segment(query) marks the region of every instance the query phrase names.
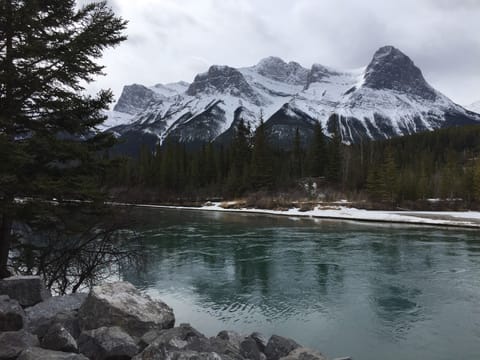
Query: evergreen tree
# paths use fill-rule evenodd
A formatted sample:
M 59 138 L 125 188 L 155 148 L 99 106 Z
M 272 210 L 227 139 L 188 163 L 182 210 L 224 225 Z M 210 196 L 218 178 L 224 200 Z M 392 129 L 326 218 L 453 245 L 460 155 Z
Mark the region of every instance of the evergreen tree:
M 48 0 L 38 1 L 16 0 L 0 0 L 0 148 L 9 150 L 2 152 L 2 166 L 0 172 L 0 210 L 1 218 L 0 241 L 0 276 L 8 276 L 7 265 L 12 222 L 17 212 L 15 198 L 56 199 L 60 202 L 65 199 L 99 199 L 98 177 L 106 170 L 107 162 L 97 154 L 112 145 L 114 140 L 110 134 L 103 134 L 95 131 L 95 127 L 106 119 L 102 112 L 113 99 L 111 91 L 100 91 L 97 96 L 88 96 L 83 93 L 83 84 L 90 82 L 98 75 L 102 74 L 103 66 L 97 63 L 104 49 L 117 45 L 126 38 L 122 33 L 127 23 L 115 16 L 105 1 L 91 3 L 77 10 L 75 0 Z
M 474 197 L 477 202 L 480 202 L 480 158 L 478 158 L 475 163 L 474 167 L 473 176 L 473 193 Z
M 382 192 L 381 189 L 381 180 L 379 174 L 379 173 L 375 168 L 374 166 L 370 166 L 368 170 L 366 182 L 366 189 L 371 199 L 375 200 L 379 200 L 381 197 Z
M 339 117 L 335 114 L 330 118 L 329 122 L 333 124 L 333 132 L 331 140 L 329 144 L 328 151 L 328 164 L 327 171 L 326 175 L 328 180 L 333 183 L 338 183 L 342 178 L 341 174 L 342 164 L 342 140 L 340 132 L 340 124 Z
M 265 125 L 261 117 L 260 123 L 255 132 L 253 140 L 253 149 L 251 171 L 253 189 L 258 190 L 262 189 L 267 190 L 271 190 L 274 182 L 273 173 L 273 154 L 267 139 Z
M 295 135 L 293 140 L 292 155 L 292 160 L 291 169 L 292 173 L 291 175 L 293 179 L 298 179 L 302 177 L 303 171 L 303 149 L 302 149 L 300 133 L 298 128 L 296 128 Z
M 250 129 L 241 118 L 238 123 L 232 143 L 230 147 L 231 161 L 230 169 L 227 184 L 229 193 L 235 196 L 243 193 L 247 188 L 249 181 L 249 173 L 248 169 L 251 157 L 251 146 L 250 141 L 251 136 Z
M 397 193 L 396 184 L 397 186 L 397 177 L 398 177 L 395 160 L 392 147 L 388 146 L 385 150 L 384 157 L 384 161 L 382 165 L 381 190 L 382 189 L 383 200 L 389 202 L 393 204 L 395 200 Z
M 318 122 L 315 124 L 313 138 L 309 147 L 308 154 L 308 171 L 310 176 L 316 177 L 325 176 L 325 169 L 327 161 L 325 138 L 321 124 Z

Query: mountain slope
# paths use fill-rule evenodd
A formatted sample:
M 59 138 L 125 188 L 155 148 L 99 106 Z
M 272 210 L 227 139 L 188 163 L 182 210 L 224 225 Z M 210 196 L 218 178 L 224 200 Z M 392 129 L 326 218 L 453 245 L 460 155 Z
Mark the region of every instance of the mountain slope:
M 469 110 L 480 114 L 480 101 L 477 101 L 465 107 Z
M 392 46 L 387 46 L 379 49 L 366 67 L 350 71 L 340 71 L 317 64 L 308 69 L 294 62 L 287 63 L 277 57 L 270 57 L 262 60 L 255 66 L 237 69 L 231 67 L 213 65 L 207 72 L 197 75 L 191 84 L 183 83 L 164 85 L 158 84 L 150 88 L 139 85 L 126 86 L 114 109 L 117 113 L 128 114 L 124 123 L 117 121 L 111 129 L 121 135 L 128 134 L 131 139 L 135 133 L 155 135 L 160 143 L 170 140 L 193 144 L 212 141 L 225 142 L 232 136 L 233 128 L 241 118 L 254 129 L 262 117 L 273 140 L 280 144 L 290 142 L 297 127 L 305 137 L 311 134 L 315 121 L 319 121 L 330 135 L 334 126 L 339 125 L 343 141 L 347 143 L 356 142 L 366 138 L 382 139 L 450 126 L 469 124 L 480 122 L 480 116 L 454 103 L 427 83 L 421 71 L 408 56 Z M 340 124 L 328 122 L 333 113 L 340 116 Z

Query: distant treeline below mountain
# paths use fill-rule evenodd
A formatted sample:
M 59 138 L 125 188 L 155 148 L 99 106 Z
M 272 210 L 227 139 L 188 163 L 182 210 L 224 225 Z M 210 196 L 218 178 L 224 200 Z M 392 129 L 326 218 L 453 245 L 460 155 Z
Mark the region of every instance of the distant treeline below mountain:
M 333 192 L 351 198 L 360 198 L 393 206 L 408 202 L 434 198 L 445 199 L 462 199 L 462 206 L 473 207 L 480 202 L 480 126 L 476 125 L 443 129 L 380 141 L 367 141 L 352 145 L 343 145 L 335 126 L 332 138 L 326 137 L 320 124 L 316 124 L 313 136 L 306 141 L 297 129 L 289 146 L 277 146 L 271 142 L 262 122 L 254 132 L 240 120 L 231 142 L 225 146 L 208 143 L 196 150 L 188 150 L 184 144 L 171 142 L 157 147 L 153 152 L 145 145 L 137 157 L 120 157 L 120 166 L 107 177 L 106 184 L 111 188 L 120 189 L 134 200 L 143 201 L 176 201 L 180 199 L 199 200 L 209 198 L 233 199 L 261 191 L 270 194 L 294 193 L 314 200 L 323 199 Z

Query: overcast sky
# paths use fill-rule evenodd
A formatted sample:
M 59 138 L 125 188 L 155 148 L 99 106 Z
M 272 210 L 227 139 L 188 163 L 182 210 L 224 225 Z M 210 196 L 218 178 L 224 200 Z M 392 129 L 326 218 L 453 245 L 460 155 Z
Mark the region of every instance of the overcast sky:
M 116 13 L 129 21 L 127 34 L 130 38 L 117 48 L 107 51 L 103 60 L 108 74 L 89 87 L 89 91 L 110 87 L 118 97 L 124 84 L 136 83 L 150 85 L 184 80 L 191 82 L 197 73 L 206 71 L 211 64 L 229 65 L 236 67 L 249 66 L 270 55 L 278 56 L 287 61 L 296 61 L 306 67 L 318 63 L 340 69 L 358 68 L 367 65 L 376 49 L 384 45 L 394 45 L 408 55 L 421 69 L 430 84 L 460 104 L 468 104 L 480 99 L 480 0 L 227 0 L 108 0 Z

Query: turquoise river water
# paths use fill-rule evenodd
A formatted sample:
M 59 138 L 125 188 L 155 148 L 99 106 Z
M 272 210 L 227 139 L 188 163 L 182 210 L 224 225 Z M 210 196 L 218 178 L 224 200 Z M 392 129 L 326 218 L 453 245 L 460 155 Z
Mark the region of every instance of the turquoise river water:
M 270 216 L 181 210 L 136 209 L 133 216 L 140 220 L 136 230 L 145 235 L 139 245 L 145 255 L 145 264 L 123 270 L 122 277 L 173 307 L 178 323 L 187 322 L 211 337 L 222 329 L 233 329 L 242 333 L 261 331 L 267 336 L 277 334 L 293 338 L 303 345 L 319 350 L 329 357 L 351 356 L 356 360 L 421 360 L 480 359 L 480 235 L 478 231 L 457 229 L 302 219 Z

